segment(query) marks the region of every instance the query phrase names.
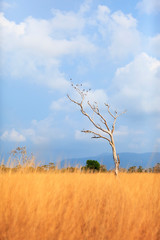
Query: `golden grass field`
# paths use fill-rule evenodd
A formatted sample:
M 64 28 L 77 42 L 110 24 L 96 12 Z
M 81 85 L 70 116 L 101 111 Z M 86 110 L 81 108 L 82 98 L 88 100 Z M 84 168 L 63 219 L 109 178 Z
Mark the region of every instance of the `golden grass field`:
M 160 240 L 160 174 L 148 173 L 135 173 L 133 174 L 121 173 L 117 179 L 112 173 L 98 173 L 94 174 L 84 173 L 64 173 L 0 173 L 0 240 L 93 240 Z

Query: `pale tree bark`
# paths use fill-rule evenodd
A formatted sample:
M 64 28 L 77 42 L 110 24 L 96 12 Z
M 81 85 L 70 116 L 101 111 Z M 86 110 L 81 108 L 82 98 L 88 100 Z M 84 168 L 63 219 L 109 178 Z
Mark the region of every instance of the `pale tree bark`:
M 116 152 L 116 148 L 113 135 L 114 134 L 116 121 L 119 116 L 126 112 L 126 111 L 123 112 L 119 114 L 115 110 L 115 114 L 111 113 L 110 108 L 108 104 L 104 103 L 107 108 L 107 111 L 109 115 L 113 118 L 113 124 L 111 129 L 110 129 L 106 119 L 100 112 L 99 109 L 98 105 L 95 101 L 92 105 L 88 100 L 87 103 L 88 105 L 93 112 L 94 114 L 98 116 L 100 121 L 101 121 L 101 125 L 94 120 L 93 116 L 91 117 L 84 109 L 84 101 L 87 95 L 88 91 L 92 90 L 90 88 L 87 92 L 85 89 L 81 90 L 82 83 L 81 85 L 74 85 L 72 82 L 72 87 L 77 91 L 81 98 L 81 101 L 79 102 L 73 99 L 68 95 L 67 95 L 70 101 L 76 104 L 80 107 L 80 112 L 81 110 L 82 114 L 86 116 L 93 125 L 93 126 L 100 131 L 96 132 L 98 131 L 84 130 L 82 130 L 82 132 L 87 133 L 89 133 L 93 135 L 92 138 L 101 138 L 107 140 L 110 145 L 112 149 L 112 153 L 115 166 L 115 175 L 118 176 L 120 160 L 119 157 Z

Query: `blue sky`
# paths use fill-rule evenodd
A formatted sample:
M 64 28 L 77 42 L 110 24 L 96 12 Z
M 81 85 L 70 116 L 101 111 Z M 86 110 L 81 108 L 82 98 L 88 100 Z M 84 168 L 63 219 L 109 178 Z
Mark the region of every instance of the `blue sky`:
M 89 135 L 81 133 L 82 129 L 93 129 L 93 127 L 81 113 L 77 107 L 66 98 L 67 92 L 74 98 L 78 97 L 70 86 L 70 77 L 74 83 L 82 83 L 84 87 L 92 89 L 88 97 L 90 101 L 97 100 L 102 114 L 108 118 L 104 103 L 110 103 L 111 109 L 121 111 L 127 108 L 127 112 L 118 119 L 115 132 L 115 139 L 118 152 L 147 152 L 160 150 L 160 109 L 159 105 L 160 99 L 159 91 L 160 87 L 160 31 L 159 27 L 160 17 L 160 0 L 139 0 L 135 1 L 119 0 L 114 1 L 108 0 L 69 0 L 65 1 L 51 0 L 41 1 L 41 0 L 1 1 L 0 27 L 1 31 L 1 66 L 0 70 L 1 82 L 1 96 L 0 145 L 2 156 L 17 146 L 26 146 L 29 151 L 34 153 L 39 160 L 52 160 L 73 157 L 89 156 L 111 151 L 110 147 L 106 141 L 91 139 Z

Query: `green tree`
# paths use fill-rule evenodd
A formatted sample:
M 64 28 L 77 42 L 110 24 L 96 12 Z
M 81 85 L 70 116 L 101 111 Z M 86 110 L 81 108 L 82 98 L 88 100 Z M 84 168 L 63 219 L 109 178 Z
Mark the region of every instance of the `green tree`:
M 87 160 L 86 163 L 87 170 L 88 169 L 98 170 L 99 172 L 100 168 L 100 163 L 98 161 L 94 160 Z

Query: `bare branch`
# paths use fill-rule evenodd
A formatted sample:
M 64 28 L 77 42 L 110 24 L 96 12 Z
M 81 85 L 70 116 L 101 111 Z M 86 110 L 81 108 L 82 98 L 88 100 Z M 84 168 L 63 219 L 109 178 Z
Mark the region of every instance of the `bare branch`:
M 114 119 L 114 121 L 112 127 L 111 133 L 113 134 L 113 133 L 115 129 L 115 125 L 117 117 Z
M 88 117 L 88 118 L 92 123 L 95 127 L 104 132 L 110 135 L 110 132 L 109 131 L 104 129 L 96 124 L 92 118 L 85 112 L 82 105 L 80 105 L 82 114 L 83 114 Z
M 67 96 L 70 100 L 71 101 L 76 104 L 80 106 L 82 114 L 88 117 L 88 118 L 92 123 L 95 127 L 104 132 L 110 135 L 111 134 L 110 131 L 107 130 L 102 128 L 101 126 L 97 126 L 99 125 L 95 123 L 93 119 L 89 116 L 89 114 L 84 111 L 83 106 L 83 104 L 82 106 L 85 97 L 83 94 L 81 103 L 78 102 L 74 100 L 68 95 Z
M 126 113 L 127 111 L 128 110 L 124 110 L 124 111 L 120 113 L 117 117 L 118 117 Z
M 118 171 L 120 162 L 119 156 L 117 156 L 116 151 L 115 143 L 114 142 L 113 133 L 115 129 L 115 126 L 117 118 L 126 112 L 126 111 L 123 112 L 118 115 L 117 111 L 115 111 L 115 114 L 112 114 L 111 110 L 110 112 L 110 107 L 109 105 L 105 103 L 105 105 L 107 108 L 109 115 L 114 119 L 113 121 L 112 130 L 110 130 L 106 120 L 99 111 L 98 105 L 95 101 L 92 105 L 89 101 L 87 102 L 92 111 L 94 116 L 94 113 L 97 114 L 101 122 L 105 125 L 105 129 L 101 127 L 101 125 L 95 122 L 93 118 L 93 116 L 92 117 L 84 110 L 83 105 L 84 100 L 87 94 L 91 89 L 90 89 L 86 91 L 85 89 L 81 90 L 82 84 L 80 86 L 79 84 L 75 85 L 72 82 L 72 87 L 76 90 L 81 97 L 81 101 L 80 102 L 73 100 L 68 94 L 67 96 L 69 99 L 71 101 L 79 106 L 82 113 L 84 115 L 91 121 L 94 126 L 102 132 L 98 133 L 90 130 L 83 130 L 82 132 L 86 133 L 90 133 L 93 134 L 92 138 L 97 138 L 97 139 L 101 138 L 107 140 L 111 146 L 112 148 L 113 159 L 115 164 L 115 174 L 118 175 Z M 105 134 L 109 134 L 109 138 L 107 138 Z
M 120 158 L 118 153 L 117 156 L 119 165 L 120 163 Z
M 105 103 L 105 105 L 108 109 L 108 113 L 115 119 L 115 116 L 111 113 L 109 108 L 111 107 L 109 105 Z
M 115 117 L 111 112 L 109 108 L 111 107 L 109 105 L 105 103 L 105 105 L 108 109 L 108 113 L 114 118 L 114 121 L 112 127 L 111 133 L 113 134 L 113 133 L 115 129 L 116 119 L 123 114 L 126 113 L 126 110 L 118 115 L 117 111 L 115 111 L 115 115 L 116 113 Z
M 110 139 L 106 138 L 108 137 L 105 137 L 102 135 L 93 131 L 89 130 L 82 130 L 81 132 L 94 134 L 95 135 L 91 138 L 102 138 L 108 141 L 110 141 L 108 142 L 112 145 L 111 141 L 110 140 Z
M 70 97 L 67 93 L 67 98 L 68 96 L 69 100 L 76 104 L 80 106 L 82 104 L 70 98 Z
M 126 109 L 125 111 L 121 113 L 118 115 L 116 111 L 116 116 L 115 116 L 112 128 L 111 132 L 113 135 L 114 129 L 115 131 L 115 126 L 117 118 L 123 114 L 126 113 Z
M 99 109 L 97 105 L 97 108 L 94 108 L 95 107 L 90 104 L 89 100 L 87 103 L 88 103 L 89 106 L 90 106 L 91 109 L 93 110 L 97 115 L 100 116 L 101 119 L 101 122 L 104 124 L 105 124 L 106 127 L 107 127 L 107 129 L 109 132 L 110 130 L 105 119 L 99 112 Z M 104 120 L 102 121 L 102 120 Z M 104 121 L 104 122 L 103 122 Z

